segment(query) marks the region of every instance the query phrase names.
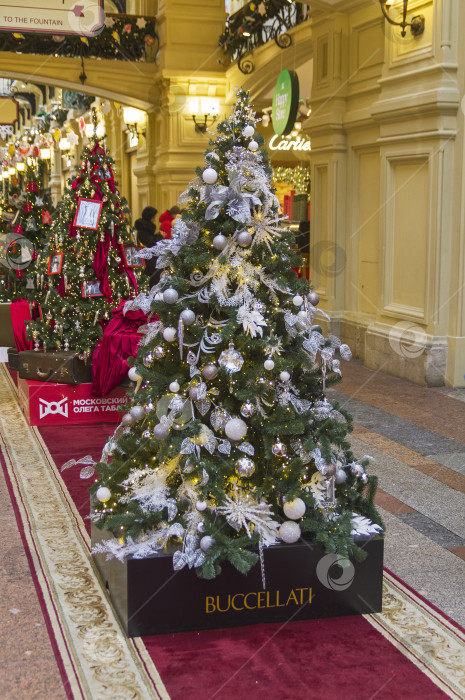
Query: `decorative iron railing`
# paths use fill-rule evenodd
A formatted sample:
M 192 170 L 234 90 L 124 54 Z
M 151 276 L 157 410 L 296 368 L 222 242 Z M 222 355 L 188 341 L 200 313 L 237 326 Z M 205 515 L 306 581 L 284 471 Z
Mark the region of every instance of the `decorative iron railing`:
M 292 0 L 260 0 L 247 3 L 243 8 L 229 17 L 224 32 L 220 35 L 219 44 L 232 63 L 237 61 L 239 69 L 245 74 L 251 73 L 255 69 L 251 56 L 256 48 L 273 40 L 281 48 L 286 48 L 292 44 L 292 38 L 286 31 L 306 20 L 308 16 L 308 8 L 306 4 Z
M 0 51 L 6 51 L 24 54 L 42 54 L 62 57 L 85 58 L 102 58 L 125 61 L 155 61 L 159 45 L 159 41 L 156 29 L 156 20 L 152 17 L 140 17 L 132 15 L 107 14 L 104 29 L 95 37 L 87 37 L 56 35 L 23 34 L 18 32 L 0 32 Z

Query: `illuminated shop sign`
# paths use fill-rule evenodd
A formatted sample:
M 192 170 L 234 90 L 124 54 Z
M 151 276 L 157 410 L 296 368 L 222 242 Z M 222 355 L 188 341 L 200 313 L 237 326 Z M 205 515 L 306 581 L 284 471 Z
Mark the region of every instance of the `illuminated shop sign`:
M 284 70 L 280 74 L 276 83 L 273 96 L 272 109 L 272 119 L 274 132 L 279 135 L 288 134 L 293 129 L 297 114 L 299 98 L 299 81 L 296 71 Z
M 278 150 L 283 151 L 311 151 L 311 144 L 310 140 L 299 136 L 294 139 L 284 138 L 277 134 L 275 134 L 270 140 L 268 146 L 270 150 L 274 151 Z

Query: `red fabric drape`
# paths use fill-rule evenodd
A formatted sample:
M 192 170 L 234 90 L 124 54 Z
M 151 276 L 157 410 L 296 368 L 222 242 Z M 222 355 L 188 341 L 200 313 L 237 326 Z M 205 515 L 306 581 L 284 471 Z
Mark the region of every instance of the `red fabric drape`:
M 16 348 L 18 351 L 31 350 L 33 346 L 32 341 L 27 341 L 25 333 L 25 321 L 32 321 L 29 304 L 24 298 L 16 300 L 12 301 L 10 305 L 10 311 Z
M 103 396 L 109 393 L 114 387 L 118 386 L 127 375 L 128 369 L 127 359 L 136 355 L 141 336 L 137 331 L 139 327 L 147 322 L 147 317 L 142 311 L 130 311 L 124 316 L 123 311 L 125 301 L 122 301 L 118 307 L 112 311 L 113 317 L 104 330 L 103 338 L 99 340 L 94 352 L 92 360 L 93 383 L 92 396 Z

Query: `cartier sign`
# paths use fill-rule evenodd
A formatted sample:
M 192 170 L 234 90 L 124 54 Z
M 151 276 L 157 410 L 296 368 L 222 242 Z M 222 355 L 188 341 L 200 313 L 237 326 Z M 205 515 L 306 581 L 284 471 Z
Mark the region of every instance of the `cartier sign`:
M 273 151 L 277 150 L 286 151 L 294 150 L 295 151 L 311 151 L 311 142 L 307 139 L 299 136 L 294 139 L 282 138 L 280 135 L 276 134 L 269 140 L 269 149 Z

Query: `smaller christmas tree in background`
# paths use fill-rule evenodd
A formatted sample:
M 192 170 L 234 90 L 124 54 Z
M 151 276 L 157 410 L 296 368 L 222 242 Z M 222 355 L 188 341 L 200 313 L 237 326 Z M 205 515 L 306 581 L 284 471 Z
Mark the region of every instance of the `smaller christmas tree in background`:
M 93 116 L 94 133 L 81 156 L 81 171 L 74 181 L 69 180 L 62 200 L 59 205 L 48 242 L 37 261 L 34 284 L 36 289 L 35 299 L 40 303 L 42 318 L 28 325 L 28 338 L 34 340 L 35 348 L 75 350 L 89 358 L 109 318 L 111 311 L 122 300 L 133 296 L 138 292 L 137 277 L 143 263 L 136 256 L 137 251 L 129 223 L 129 210 L 126 200 L 120 197 L 114 177 L 114 162 L 97 137 L 97 114 L 94 109 Z

